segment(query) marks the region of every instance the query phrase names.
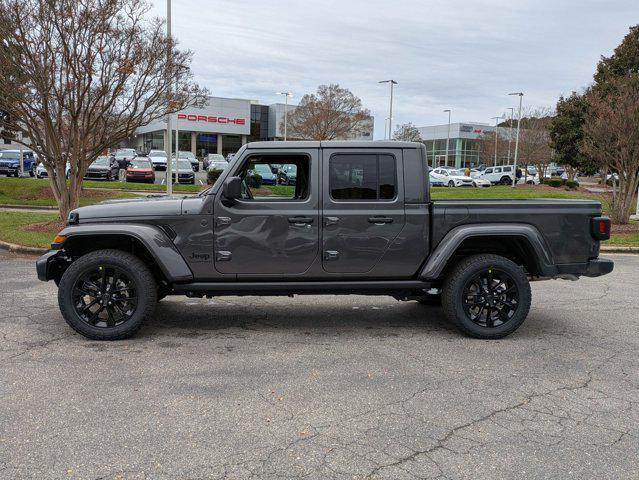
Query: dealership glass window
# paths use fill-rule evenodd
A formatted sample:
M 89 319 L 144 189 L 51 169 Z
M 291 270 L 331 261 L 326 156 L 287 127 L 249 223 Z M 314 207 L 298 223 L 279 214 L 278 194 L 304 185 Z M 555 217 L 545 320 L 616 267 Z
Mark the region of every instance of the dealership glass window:
M 237 174 L 243 181 L 243 199 L 255 201 L 264 200 L 305 200 L 309 194 L 309 176 L 310 160 L 306 155 L 292 154 L 274 154 L 276 155 L 252 156 L 247 159 Z
M 158 132 L 154 132 L 143 134 L 143 149 L 147 152 L 151 150 L 164 150 L 164 134 L 163 130 Z
M 217 153 L 217 143 L 218 135 L 211 133 L 198 133 L 196 141 L 196 146 L 197 154 L 203 157 L 209 154 L 213 154 Z
M 222 155 L 234 154 L 240 149 L 242 145 L 242 141 L 241 136 L 237 135 L 224 135 L 222 141 Z
M 329 183 L 331 198 L 338 200 L 389 200 L 396 197 L 396 165 L 395 158 L 388 154 L 336 154 L 329 159 Z

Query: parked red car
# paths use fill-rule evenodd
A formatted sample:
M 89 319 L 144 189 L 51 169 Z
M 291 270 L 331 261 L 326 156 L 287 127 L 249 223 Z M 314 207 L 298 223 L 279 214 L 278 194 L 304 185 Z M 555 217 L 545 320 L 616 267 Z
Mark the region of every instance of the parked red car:
M 136 182 L 155 183 L 155 176 L 152 164 L 148 157 L 135 157 L 130 162 L 126 170 L 126 182 Z

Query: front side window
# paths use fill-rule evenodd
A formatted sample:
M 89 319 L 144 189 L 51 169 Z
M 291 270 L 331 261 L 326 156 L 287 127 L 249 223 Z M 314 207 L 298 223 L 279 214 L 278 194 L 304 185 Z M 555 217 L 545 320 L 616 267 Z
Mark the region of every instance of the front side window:
M 309 182 L 310 160 L 307 155 L 297 154 L 276 154 L 274 155 L 259 155 L 250 157 L 243 165 L 237 174 L 243 181 L 243 199 L 256 201 L 263 200 L 305 200 L 309 194 Z
M 494 171 L 496 173 L 501 173 L 501 168 L 495 168 Z
M 395 158 L 388 154 L 336 154 L 331 157 L 329 163 L 329 176 L 330 194 L 333 199 L 340 200 L 390 200 L 395 198 L 397 189 L 396 178 L 396 165 Z

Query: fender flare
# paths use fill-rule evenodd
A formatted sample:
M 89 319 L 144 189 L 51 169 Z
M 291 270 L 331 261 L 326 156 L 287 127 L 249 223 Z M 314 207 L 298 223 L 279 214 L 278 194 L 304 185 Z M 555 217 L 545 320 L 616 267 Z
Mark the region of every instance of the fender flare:
M 438 279 L 455 252 L 466 239 L 476 237 L 515 237 L 524 238 L 532 248 L 535 254 L 537 266 L 543 276 L 554 276 L 557 272 L 550 251 L 543 237 L 538 229 L 532 225 L 526 224 L 497 223 L 489 224 L 474 224 L 458 226 L 449 231 L 433 251 L 419 274 L 419 278 L 423 280 L 433 280 Z
M 58 235 L 67 237 L 67 241 L 72 238 L 80 238 L 84 236 L 107 236 L 114 235 L 130 237 L 139 241 L 149 252 L 169 282 L 189 281 L 193 279 L 193 274 L 188 265 L 173 243 L 161 228 L 151 225 L 125 223 L 127 224 L 91 224 L 66 226 Z

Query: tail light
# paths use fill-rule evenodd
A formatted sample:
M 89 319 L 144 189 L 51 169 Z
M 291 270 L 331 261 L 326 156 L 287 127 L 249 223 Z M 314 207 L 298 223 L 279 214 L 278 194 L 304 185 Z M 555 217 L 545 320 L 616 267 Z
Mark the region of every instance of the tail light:
M 591 233 L 593 237 L 598 240 L 607 240 L 610 238 L 611 228 L 611 223 L 609 217 L 595 217 L 591 219 Z

